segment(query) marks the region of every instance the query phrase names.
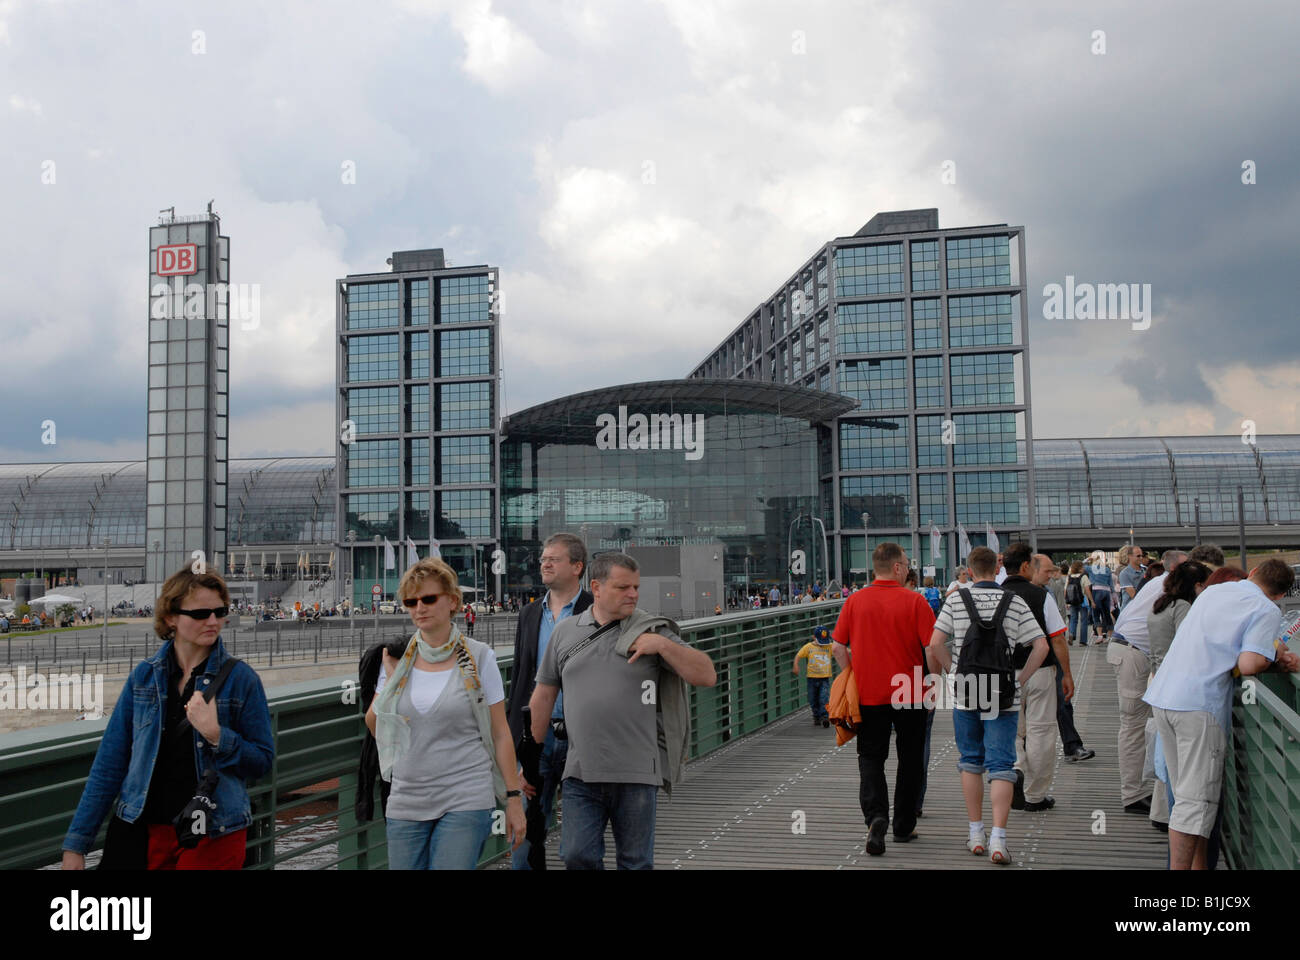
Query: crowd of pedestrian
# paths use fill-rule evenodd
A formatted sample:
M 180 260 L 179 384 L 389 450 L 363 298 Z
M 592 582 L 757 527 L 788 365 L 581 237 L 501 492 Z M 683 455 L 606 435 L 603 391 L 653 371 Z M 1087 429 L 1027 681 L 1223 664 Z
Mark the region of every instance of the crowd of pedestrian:
M 920 589 L 901 545 L 882 543 L 872 555 L 873 583 L 848 597 L 835 628 L 833 654 L 844 673 L 835 685 L 857 690 L 852 722 L 834 711 L 831 718 L 856 733 L 867 854 L 882 855 L 890 826 L 895 843 L 916 840 L 928 760 L 933 703 L 946 699 L 953 709 L 955 748 L 969 820 L 968 850 L 1001 865 L 1012 862 L 1006 834 L 1010 811 L 1044 812 L 1057 805 L 1051 793 L 1059 737 L 1066 762 L 1083 762 L 1097 755 L 1084 744 L 1072 715 L 1075 686 L 1068 647 L 1107 644 L 1106 658 L 1116 671 L 1120 725 L 1117 741 L 1121 804 L 1126 812 L 1150 816 L 1155 826 L 1169 832 L 1171 868 L 1212 868 L 1217 855 L 1225 742 L 1229 736 L 1232 678 L 1271 668 L 1295 672 L 1300 661 L 1282 642 L 1280 600 L 1294 585 L 1293 570 L 1279 559 L 1264 560 L 1249 573 L 1225 567 L 1222 550 L 1210 544 L 1149 558 L 1139 545 L 1125 546 L 1113 570 L 1100 550 L 1083 561 L 1061 564 L 1017 541 L 998 554 L 984 546 L 973 549 L 937 606 L 932 577 Z M 892 732 L 898 759 L 892 814 L 883 771 Z M 991 788 L 992 831 L 986 834 L 983 799 L 985 777 Z M 921 673 L 945 675 L 936 697 L 925 691 Z

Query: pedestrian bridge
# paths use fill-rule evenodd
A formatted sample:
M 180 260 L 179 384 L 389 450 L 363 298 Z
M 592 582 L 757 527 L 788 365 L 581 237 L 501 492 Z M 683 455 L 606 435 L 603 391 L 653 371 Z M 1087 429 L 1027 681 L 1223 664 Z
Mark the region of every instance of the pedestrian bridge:
M 986 859 L 966 852 L 966 824 L 949 712 L 935 715 L 927 795 L 915 842 L 888 845 L 884 857 L 866 856 L 854 742 L 836 748 L 833 731 L 811 726 L 803 680 L 790 673 L 793 656 L 819 624 L 834 624 L 841 600 L 684 621 L 683 638 L 709 653 L 718 668 L 718 686 L 692 690 L 693 760 L 671 803 L 660 797 L 656 836 L 657 869 L 993 869 Z M 355 692 L 338 680 L 321 680 L 268 690 L 277 749 L 273 771 L 250 788 L 255 821 L 249 832 L 249 869 L 381 869 L 387 865 L 383 822 L 358 822 L 354 811 L 357 759 L 364 728 Z M 1098 756 L 1074 765 L 1058 757 L 1051 792 L 1058 801 L 1052 811 L 1011 813 L 1007 841 L 1016 869 L 1160 869 L 1166 865 L 1166 835 L 1153 829 L 1147 817 L 1125 813 L 1119 800 L 1117 753 L 1118 710 L 1113 670 L 1104 661 L 1104 647 L 1071 648 L 1076 685 L 1075 722 L 1084 741 Z M 1224 859 L 1231 869 L 1300 868 L 1300 684 L 1295 675 L 1266 675 L 1243 697 L 1238 690 L 1225 790 Z M 40 868 L 54 865 L 107 720 L 49 726 L 0 737 L 0 869 Z M 491 837 L 483 865 L 505 870 L 503 837 Z M 557 830 L 548 839 L 548 860 L 559 869 Z M 613 866 L 613 840 L 608 841 L 608 866 Z M 499 661 L 509 679 L 510 657 Z M 892 792 L 893 757 L 886 768 Z M 985 821 L 992 823 L 986 790 Z

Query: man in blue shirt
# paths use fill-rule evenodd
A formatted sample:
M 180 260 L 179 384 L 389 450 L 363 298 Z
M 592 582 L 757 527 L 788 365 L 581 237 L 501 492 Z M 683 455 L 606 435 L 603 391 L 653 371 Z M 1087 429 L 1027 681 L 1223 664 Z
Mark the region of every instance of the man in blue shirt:
M 1247 580 L 1210 586 L 1196 600 L 1174 636 L 1173 643 L 1143 700 L 1152 706 L 1176 800 L 1169 819 L 1170 869 L 1206 869 L 1207 842 L 1217 816 L 1231 716 L 1233 668 L 1245 677 L 1275 666 L 1290 673 L 1300 668 L 1300 658 L 1278 642 L 1282 615 L 1277 603 L 1294 584 L 1294 572 L 1276 557 L 1258 565 Z
M 1134 597 L 1141 586 L 1144 573 L 1144 567 L 1142 562 L 1144 558 L 1144 552 L 1141 547 L 1135 545 L 1130 548 L 1127 559 L 1127 565 L 1120 571 L 1119 578 L 1120 592 L 1119 599 L 1121 612 Z
M 523 733 L 522 708 L 528 704 L 534 688 L 536 673 L 556 625 L 569 616 L 581 613 L 592 604 L 592 593 L 581 588 L 582 574 L 586 566 L 587 552 L 583 541 L 571 533 L 556 533 L 544 542 L 541 557 L 541 581 L 549 590 L 543 597 L 528 604 L 519 615 L 515 642 L 513 675 L 507 702 L 507 718 L 516 744 Z M 545 737 L 539 764 L 543 782 L 539 798 L 545 819 L 549 822 L 565 765 L 568 749 L 568 739 L 558 739 L 552 728 Z M 512 853 L 512 868 L 520 870 L 532 869 L 530 862 L 544 869 L 544 852 L 538 851 L 530 857 L 531 843 L 527 839 Z M 553 719 L 563 718 L 563 700 L 557 698 L 552 714 Z M 523 788 L 530 798 L 537 792 L 526 782 Z

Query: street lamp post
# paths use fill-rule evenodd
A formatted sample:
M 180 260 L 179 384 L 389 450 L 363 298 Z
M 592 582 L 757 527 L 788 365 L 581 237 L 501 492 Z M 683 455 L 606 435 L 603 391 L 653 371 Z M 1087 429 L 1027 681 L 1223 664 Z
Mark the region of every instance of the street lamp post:
M 869 528 L 870 514 L 865 511 L 862 515 L 864 530 L 864 583 L 869 584 L 870 578 L 870 565 Z
M 353 578 L 355 574 L 355 547 L 357 535 L 355 530 L 348 530 L 345 537 L 349 547 L 349 557 L 348 580 L 349 584 L 353 584 Z M 355 589 L 353 586 L 351 592 L 348 598 L 349 604 L 349 612 L 355 604 Z
M 380 557 L 379 553 L 382 539 L 379 534 L 374 534 L 373 541 L 376 552 L 376 575 L 378 575 L 380 568 Z M 377 599 L 374 603 L 374 624 L 376 632 L 376 638 L 378 638 L 379 612 L 379 602 Z M 381 589 L 380 600 L 384 599 L 384 591 Z
M 1194 513 L 1195 535 L 1195 546 L 1201 546 L 1200 525 L 1200 511 L 1199 496 L 1194 499 Z
M 110 538 L 105 537 L 102 542 L 104 549 L 104 591 L 105 595 L 103 615 L 103 624 L 101 632 L 101 640 L 100 661 L 104 663 L 106 649 L 108 614 L 108 570 Z
M 154 554 L 154 569 L 160 573 L 162 565 L 160 551 L 161 542 L 155 539 L 152 543 Z M 163 578 L 160 575 L 156 582 L 161 583 Z

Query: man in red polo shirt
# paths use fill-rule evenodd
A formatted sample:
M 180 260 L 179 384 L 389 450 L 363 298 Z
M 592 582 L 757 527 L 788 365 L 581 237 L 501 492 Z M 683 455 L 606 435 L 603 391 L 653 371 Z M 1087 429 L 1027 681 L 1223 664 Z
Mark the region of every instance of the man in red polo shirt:
M 872 557 L 875 579 L 868 588 L 857 591 L 845 602 L 834 631 L 833 654 L 843 670 L 851 665 L 858 688 L 862 720 L 857 733 L 860 779 L 860 802 L 868 829 L 866 852 L 872 855 L 884 854 L 890 800 L 884 773 L 892 728 L 897 734 L 898 767 L 894 795 L 893 839 L 903 843 L 915 838 L 916 811 L 924 767 L 925 714 L 921 678 L 926 673 L 924 648 L 931 638 L 936 618 L 922 594 L 902 587 L 910 566 L 901 545 L 887 541 L 876 548 Z

